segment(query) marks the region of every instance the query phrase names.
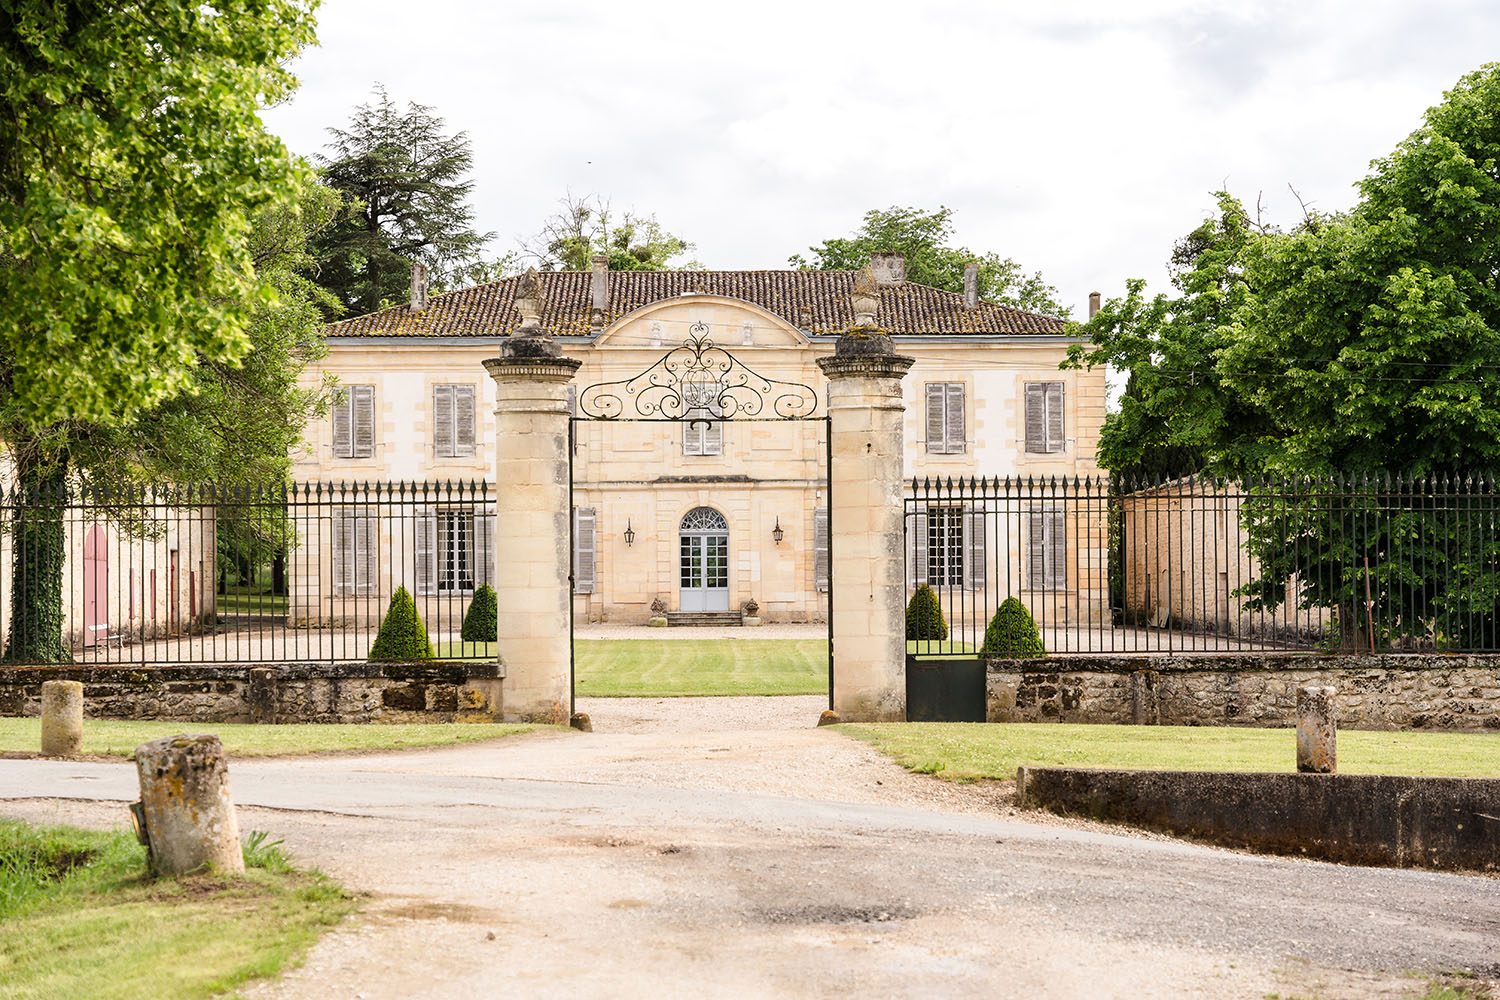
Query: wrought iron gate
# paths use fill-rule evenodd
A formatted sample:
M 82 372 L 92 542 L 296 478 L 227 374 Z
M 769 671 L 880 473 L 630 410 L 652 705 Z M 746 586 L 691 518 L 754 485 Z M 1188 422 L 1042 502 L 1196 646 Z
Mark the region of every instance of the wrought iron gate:
M 717 438 L 722 441 L 722 426 L 727 423 L 782 423 L 792 421 L 819 423 L 823 429 L 823 488 L 827 510 L 832 511 L 830 419 L 812 386 L 763 376 L 711 339 L 709 325 L 699 320 L 690 326 L 686 339 L 639 373 L 627 379 L 600 382 L 577 389 L 569 422 L 570 594 L 570 633 L 576 632 L 575 611 L 580 544 L 578 518 L 573 515 L 579 425 L 591 422 L 676 424 L 683 427 L 690 447 L 695 440 L 701 449 Z M 717 579 L 721 569 L 727 570 L 728 551 L 705 532 L 689 532 L 700 541 L 695 572 Z M 834 664 L 832 616 L 833 601 L 832 560 L 834 534 L 831 519 L 826 532 L 828 701 L 832 709 Z M 576 710 L 576 638 L 570 669 L 572 681 L 570 712 Z

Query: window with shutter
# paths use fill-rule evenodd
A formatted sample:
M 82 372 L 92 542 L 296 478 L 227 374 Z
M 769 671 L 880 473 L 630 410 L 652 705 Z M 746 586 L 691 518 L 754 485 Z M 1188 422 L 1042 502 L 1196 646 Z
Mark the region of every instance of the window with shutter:
M 474 562 L 475 587 L 482 584 L 492 584 L 495 578 L 494 570 L 493 547 L 496 524 L 494 509 L 490 507 L 483 507 L 473 512 L 473 531 L 475 555 Z
M 475 454 L 475 388 L 471 385 L 436 385 L 434 389 L 434 454 L 439 457 L 460 457 Z
M 929 583 L 928 570 L 928 545 L 929 519 L 927 513 L 919 512 L 914 514 L 909 524 L 910 540 L 908 555 L 912 565 L 912 571 L 909 575 L 915 585 Z
M 335 596 L 346 597 L 374 594 L 375 590 L 376 566 L 376 519 L 373 515 L 351 510 L 336 510 L 333 521 L 333 571 Z
M 474 568 L 475 546 L 473 513 L 467 509 L 438 511 L 435 522 L 437 532 L 435 556 L 437 571 L 437 590 L 442 591 L 468 591 L 474 589 Z
M 596 530 L 597 520 L 595 508 L 574 508 L 574 584 L 573 593 L 590 594 L 595 590 L 596 570 Z
M 961 383 L 926 383 L 926 416 L 927 452 L 933 454 L 963 454 L 966 450 L 966 429 L 965 386 Z
M 687 384 L 683 385 L 684 401 L 688 407 L 683 425 L 683 455 L 722 455 L 723 424 L 719 420 L 709 419 L 722 416 L 722 409 L 716 396 L 717 384 L 705 386 Z
M 828 509 L 819 507 L 814 513 L 815 588 L 821 592 L 827 592 L 830 588 L 830 569 L 829 528 Z
M 934 507 L 927 510 L 927 582 L 936 586 L 962 587 L 965 582 L 965 553 L 964 512 L 962 507 Z
M 333 453 L 336 458 L 353 458 L 352 411 L 352 393 L 346 389 L 335 401 L 332 407 L 333 435 Z
M 1030 590 L 1058 590 L 1066 588 L 1066 528 L 1064 511 L 1052 509 L 1032 510 L 1028 515 L 1028 559 Z
M 1038 454 L 1058 453 L 1065 451 L 1064 386 L 1063 382 L 1034 382 L 1025 384 L 1025 424 L 1026 434 L 1025 449 L 1027 453 Z
M 417 593 L 422 595 L 433 594 L 437 587 L 437 536 L 438 532 L 437 517 L 430 511 L 418 509 L 415 524 L 416 531 L 414 559 Z
M 434 421 L 433 426 L 435 455 L 441 457 L 450 457 L 454 454 L 455 428 L 453 394 L 454 387 L 447 385 L 434 386 Z
M 375 429 L 374 386 L 368 385 L 351 386 L 352 424 L 352 458 L 368 458 L 373 456 Z

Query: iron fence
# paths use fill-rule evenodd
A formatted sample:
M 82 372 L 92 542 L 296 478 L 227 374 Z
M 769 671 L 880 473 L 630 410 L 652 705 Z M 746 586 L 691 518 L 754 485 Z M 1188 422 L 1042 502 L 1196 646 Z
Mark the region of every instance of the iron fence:
M 1492 477 L 1401 479 L 1383 477 L 1267 478 L 1234 483 L 1197 476 L 1154 483 L 1072 478 L 915 479 L 905 503 L 906 581 L 909 600 L 925 584 L 943 611 L 944 627 L 920 627 L 908 611 L 910 655 L 1025 654 L 1031 621 L 1046 652 L 1083 654 L 1266 651 L 1500 651 L 1500 494 Z
M 56 496 L 0 492 L 0 630 L 10 662 L 142 663 L 245 662 L 270 663 L 365 660 L 394 593 L 403 586 L 412 597 L 439 660 L 490 659 L 494 637 L 463 639 L 463 622 L 477 590 L 494 579 L 494 498 L 489 484 L 480 482 L 338 484 L 311 483 L 255 489 L 224 489 L 207 486 L 124 489 L 74 485 Z M 59 655 L 36 656 L 37 644 L 16 640 L 40 627 L 62 633 Z M 37 616 L 43 606 L 55 608 L 61 624 Z M 60 607 L 51 596 L 60 581 Z

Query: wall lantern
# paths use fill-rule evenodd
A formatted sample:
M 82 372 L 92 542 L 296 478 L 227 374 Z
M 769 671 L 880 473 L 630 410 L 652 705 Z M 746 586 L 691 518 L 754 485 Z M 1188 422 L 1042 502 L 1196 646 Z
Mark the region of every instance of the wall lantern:
M 779 523 L 779 514 L 772 532 L 772 533 L 775 544 L 779 545 L 782 541 L 784 537 L 784 532 Z
M 627 546 L 632 546 L 635 536 L 629 517 L 627 520 L 627 527 L 624 532 L 623 536 Z

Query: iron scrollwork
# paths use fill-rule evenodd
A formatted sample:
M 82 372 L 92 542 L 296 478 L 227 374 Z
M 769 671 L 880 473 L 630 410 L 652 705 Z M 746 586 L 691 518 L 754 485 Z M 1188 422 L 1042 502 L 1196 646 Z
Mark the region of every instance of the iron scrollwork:
M 753 370 L 711 340 L 708 324 L 698 321 L 691 325 L 687 339 L 642 372 L 628 379 L 594 384 L 579 392 L 578 411 L 584 417 L 601 420 L 632 418 L 647 419 L 680 421 L 723 420 L 760 417 L 767 410 L 783 419 L 809 418 L 817 409 L 817 393 L 808 385 L 769 378 Z

